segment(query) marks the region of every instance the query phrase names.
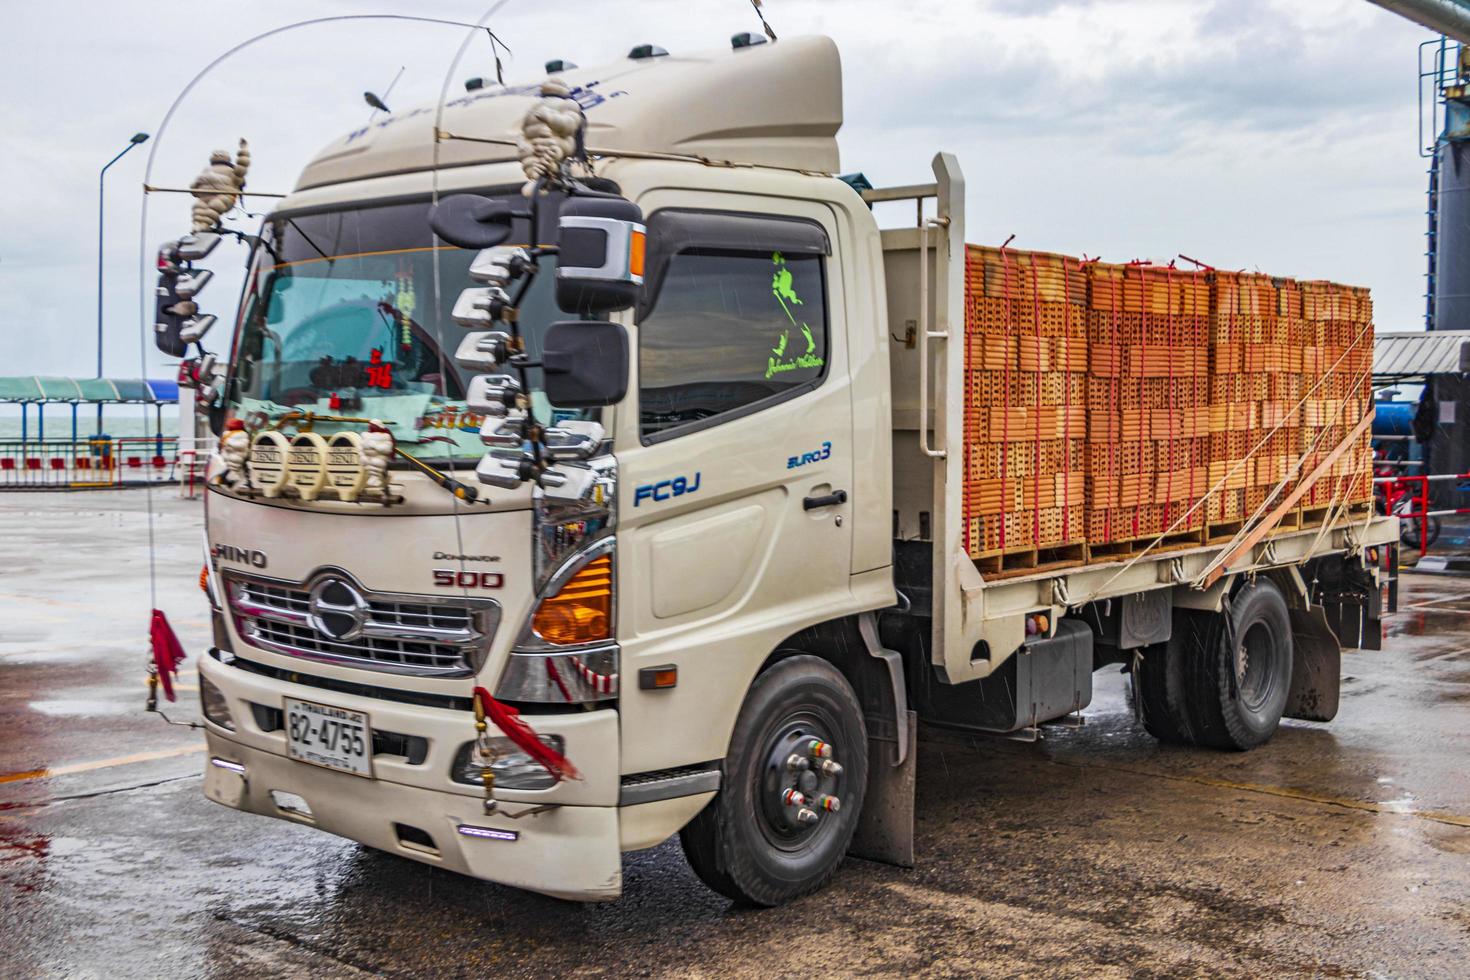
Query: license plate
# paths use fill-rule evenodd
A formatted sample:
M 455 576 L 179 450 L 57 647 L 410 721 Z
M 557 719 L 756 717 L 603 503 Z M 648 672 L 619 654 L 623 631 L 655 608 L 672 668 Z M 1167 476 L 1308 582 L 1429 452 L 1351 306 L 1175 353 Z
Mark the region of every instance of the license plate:
M 372 736 L 367 714 L 320 704 L 287 698 L 285 702 L 285 716 L 288 756 L 293 759 L 336 770 L 372 778 L 371 757 Z

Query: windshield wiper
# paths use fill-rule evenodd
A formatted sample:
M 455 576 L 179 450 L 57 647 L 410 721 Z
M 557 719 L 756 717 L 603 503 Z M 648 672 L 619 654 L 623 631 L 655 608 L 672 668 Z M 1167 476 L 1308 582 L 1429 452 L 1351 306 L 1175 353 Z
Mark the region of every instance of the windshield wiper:
M 334 259 L 318 246 L 304 231 L 293 218 L 287 217 L 286 221 L 320 257 L 330 262 Z

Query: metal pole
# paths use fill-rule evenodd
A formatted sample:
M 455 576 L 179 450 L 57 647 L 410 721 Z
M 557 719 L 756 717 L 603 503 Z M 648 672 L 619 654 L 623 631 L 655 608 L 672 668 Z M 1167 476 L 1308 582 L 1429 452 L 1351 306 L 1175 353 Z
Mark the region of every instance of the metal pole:
M 1368 0 L 1374 4 L 1439 33 L 1447 35 L 1461 41 L 1470 41 L 1470 11 L 1461 0 Z
M 103 376 L 103 311 L 104 301 L 103 294 L 105 174 L 109 168 L 128 152 L 148 139 L 148 133 L 136 133 L 123 149 L 104 165 L 99 173 L 98 250 L 97 283 L 97 328 L 96 377 L 100 380 Z M 102 433 L 103 405 L 100 400 L 97 404 L 97 433 Z

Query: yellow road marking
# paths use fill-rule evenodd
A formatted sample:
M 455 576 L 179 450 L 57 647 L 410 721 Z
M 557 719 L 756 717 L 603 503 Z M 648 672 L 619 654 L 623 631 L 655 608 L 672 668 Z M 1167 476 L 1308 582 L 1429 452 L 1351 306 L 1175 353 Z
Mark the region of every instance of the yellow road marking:
M 91 771 L 144 762 L 177 757 L 202 752 L 206 747 L 202 744 L 145 752 L 109 759 L 77 763 L 49 768 L 7 773 L 0 773 L 0 784 L 20 782 Z

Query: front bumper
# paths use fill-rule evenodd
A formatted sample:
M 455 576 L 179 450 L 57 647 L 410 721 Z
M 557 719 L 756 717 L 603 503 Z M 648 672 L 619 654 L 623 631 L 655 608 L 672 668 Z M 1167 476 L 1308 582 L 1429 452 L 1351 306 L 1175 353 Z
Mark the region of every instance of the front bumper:
M 478 798 L 422 789 L 328 770 L 245 747 L 210 729 L 203 792 L 211 800 L 243 811 L 303 823 L 379 849 L 465 874 L 570 900 L 591 901 L 616 899 L 621 893 L 622 880 L 617 807 L 564 806 L 515 819 L 503 815 L 483 816 Z M 309 819 L 277 806 L 272 790 L 299 795 L 311 809 Z M 461 834 L 460 826 L 490 829 L 516 835 L 511 840 Z M 423 832 L 435 846 L 431 848 L 402 838 L 402 826 Z M 244 767 L 243 774 L 214 764 L 216 758 Z M 511 805 L 507 811 L 527 808 Z
M 236 729 L 233 733 L 206 722 L 205 795 L 213 801 L 248 812 L 306 824 L 390 852 L 472 876 L 572 900 L 608 900 L 621 893 L 617 713 L 611 710 L 525 719 L 535 727 L 564 736 L 568 755 L 585 777 L 547 790 L 497 792 L 501 812 L 484 815 L 482 790 L 451 781 L 449 770 L 459 746 L 474 737 L 470 713 L 354 696 L 260 676 L 205 656 L 200 658 L 200 672 L 225 694 Z M 256 724 L 250 703 L 279 708 L 287 696 L 367 713 L 374 730 L 411 734 L 428 740 L 427 754 L 419 765 L 397 756 L 374 755 L 371 780 L 288 759 L 284 733 L 265 731 Z M 311 810 L 309 818 L 280 806 L 272 791 L 300 796 Z M 466 835 L 461 826 L 503 832 L 498 836 Z M 548 803 L 553 808 L 513 819 L 517 814 Z

